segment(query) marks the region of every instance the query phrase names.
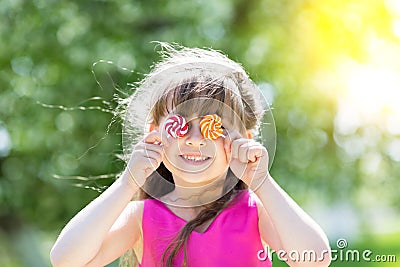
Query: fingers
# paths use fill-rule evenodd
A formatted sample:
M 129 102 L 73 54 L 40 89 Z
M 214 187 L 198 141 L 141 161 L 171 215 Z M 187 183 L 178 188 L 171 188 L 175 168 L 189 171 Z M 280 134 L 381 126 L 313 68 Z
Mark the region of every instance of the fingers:
M 145 184 L 146 178 L 158 168 L 162 162 L 164 158 L 164 152 L 163 147 L 166 142 L 162 140 L 162 134 L 157 131 L 152 131 L 144 136 L 142 140 L 134 146 L 132 153 L 129 160 L 127 168 L 130 174 L 139 186 L 143 186 Z
M 143 142 L 138 143 L 135 149 L 136 152 L 146 158 L 150 158 L 156 160 L 160 164 L 163 159 L 164 155 L 163 148 L 161 140 L 161 134 L 158 132 L 151 132 L 143 138 Z
M 161 140 L 161 133 L 154 131 L 152 131 L 145 136 L 134 148 L 132 153 L 131 158 L 136 158 L 136 161 L 141 161 L 144 165 L 150 158 L 150 162 L 154 163 L 158 166 L 163 160 L 164 155 L 163 148 Z
M 240 162 L 245 163 L 249 163 L 247 162 L 251 159 L 248 158 L 249 153 L 248 152 L 252 144 L 251 144 L 250 140 L 242 138 L 243 139 L 238 139 L 233 142 L 232 145 L 232 158 L 236 158 L 239 159 Z
M 157 162 L 157 166 L 161 163 L 163 159 L 163 155 L 162 151 L 158 150 L 152 150 L 151 148 L 145 147 L 136 147 L 132 154 L 131 159 L 135 162 L 140 162 L 140 164 L 146 164 L 150 158 L 151 162 L 155 161 Z M 137 166 L 138 168 L 143 167 L 141 166 Z
M 143 156 L 147 158 L 156 159 L 154 160 L 161 161 L 162 159 L 162 154 L 161 156 L 160 152 L 147 149 L 145 149 L 141 151 Z
M 237 150 L 238 156 L 239 161 L 243 163 L 248 163 L 249 160 L 248 157 L 250 146 L 249 142 L 248 140 L 244 140 L 241 145 L 240 144 Z M 237 143 L 239 143 L 238 141 Z
M 231 145 L 233 141 L 238 139 L 242 138 L 242 136 L 239 132 L 235 131 L 227 131 L 225 135 L 227 137 L 224 140 L 224 147 L 226 151 L 228 154 L 231 153 L 232 149 Z
M 152 144 L 156 143 L 161 144 L 162 142 L 162 137 L 160 132 L 156 131 L 153 131 L 149 133 L 143 138 L 143 142 L 145 143 Z
M 155 144 L 139 143 L 135 146 L 135 150 L 152 151 L 159 153 L 162 157 L 163 147 L 161 145 Z
M 226 137 L 224 140 L 224 147 L 227 154 L 243 163 L 256 162 L 258 158 L 267 155 L 266 149 L 259 143 L 252 139 L 245 138 L 237 131 L 230 131 L 226 133 Z
M 242 155 L 244 147 L 239 150 L 240 147 L 244 144 L 249 143 L 250 139 L 243 138 L 243 136 L 237 131 L 228 131 L 226 137 L 224 140 L 224 147 L 227 153 L 227 154 L 231 154 L 231 157 L 234 158 L 240 159 L 240 155 L 244 161 L 244 156 Z
M 254 142 L 254 144 L 250 146 L 247 152 L 247 159 L 251 162 L 256 162 L 259 158 L 264 156 L 267 154 L 267 150 L 260 144 L 256 142 Z
M 165 122 L 166 124 L 165 120 L 160 126 L 159 128 L 159 132 L 161 136 L 161 142 L 163 145 L 164 146 L 169 146 L 169 143 L 170 145 L 172 139 L 174 139 L 174 137 L 173 137 L 169 134 L 165 128 Z
M 241 139 L 237 139 L 232 142 L 231 145 L 231 154 L 232 158 L 236 158 L 240 160 L 240 152 L 244 153 L 243 152 L 243 148 L 241 151 L 239 151 L 240 147 L 248 142 L 249 141 L 242 138 Z
M 262 145 L 257 142 L 253 140 L 244 138 L 240 138 L 233 141 L 231 145 L 231 157 L 234 158 L 238 159 L 239 161 L 243 163 L 256 162 L 258 158 L 262 157 L 265 153 L 265 149 Z
M 165 147 L 169 146 L 172 140 L 170 140 L 174 138 L 166 132 L 168 131 L 163 130 L 162 132 L 161 130 L 161 140 L 162 138 L 161 142 Z

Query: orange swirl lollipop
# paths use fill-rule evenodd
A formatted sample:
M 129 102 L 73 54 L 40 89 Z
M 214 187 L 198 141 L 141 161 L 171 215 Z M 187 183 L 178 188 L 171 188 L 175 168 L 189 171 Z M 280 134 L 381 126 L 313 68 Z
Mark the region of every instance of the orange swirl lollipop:
M 220 117 L 216 114 L 211 114 L 203 117 L 203 118 L 200 122 L 200 127 L 203 137 L 213 140 L 214 140 L 221 136 L 224 137 L 223 132 L 222 125 L 222 121 Z

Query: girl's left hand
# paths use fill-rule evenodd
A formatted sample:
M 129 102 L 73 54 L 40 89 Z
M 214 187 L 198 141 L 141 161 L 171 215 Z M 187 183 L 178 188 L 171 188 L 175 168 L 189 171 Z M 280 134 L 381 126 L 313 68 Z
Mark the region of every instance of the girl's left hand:
M 267 150 L 262 144 L 252 139 L 244 138 L 238 131 L 229 131 L 224 141 L 224 147 L 229 165 L 233 173 L 253 190 L 257 189 L 269 175 L 268 166 L 269 159 Z

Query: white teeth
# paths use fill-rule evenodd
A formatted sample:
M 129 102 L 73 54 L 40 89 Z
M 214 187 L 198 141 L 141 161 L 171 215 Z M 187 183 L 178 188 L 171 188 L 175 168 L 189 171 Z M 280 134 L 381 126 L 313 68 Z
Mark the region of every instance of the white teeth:
M 182 155 L 183 157 L 184 158 L 188 160 L 199 161 L 203 161 L 207 159 L 208 159 L 208 157 L 200 156 L 190 156 Z

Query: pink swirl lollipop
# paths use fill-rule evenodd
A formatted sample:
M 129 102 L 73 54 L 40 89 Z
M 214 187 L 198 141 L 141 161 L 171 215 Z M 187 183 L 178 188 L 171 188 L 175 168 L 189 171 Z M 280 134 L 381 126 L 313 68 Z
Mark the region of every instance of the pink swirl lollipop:
M 165 129 L 169 135 L 175 138 L 180 137 L 182 137 L 187 133 L 188 129 L 188 125 L 183 117 L 179 115 L 174 115 L 170 117 L 169 117 L 166 122 L 165 125 Z

